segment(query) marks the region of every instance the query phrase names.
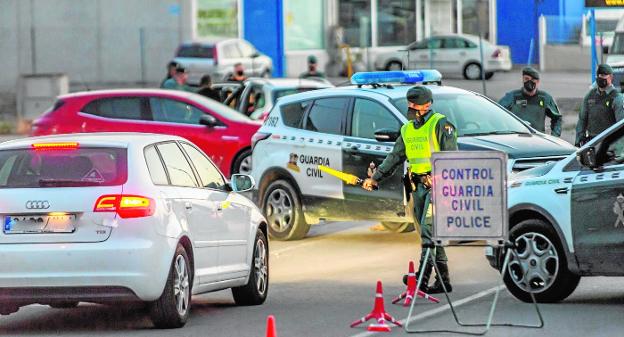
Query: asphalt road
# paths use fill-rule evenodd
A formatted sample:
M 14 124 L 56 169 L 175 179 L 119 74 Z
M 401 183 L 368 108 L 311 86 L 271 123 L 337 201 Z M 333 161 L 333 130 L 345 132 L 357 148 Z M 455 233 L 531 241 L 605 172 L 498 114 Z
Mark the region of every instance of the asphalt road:
M 299 242 L 283 242 L 271 241 L 270 268 L 271 286 L 268 300 L 264 305 L 256 307 L 236 307 L 228 290 L 193 298 L 191 319 L 184 328 L 175 330 L 154 330 L 144 309 L 137 307 L 111 307 L 84 303 L 73 309 L 54 309 L 38 305 L 22 308 L 18 313 L 0 318 L 0 335 L 76 336 L 265 336 L 265 319 L 269 314 L 276 315 L 278 336 L 283 337 L 294 336 L 353 337 L 376 336 L 361 328 L 349 329 L 349 324 L 372 309 L 376 280 L 383 281 L 387 312 L 404 321 L 408 309 L 390 304 L 391 298 L 402 291 L 401 277 L 407 268 L 408 261 L 419 256 L 416 234 L 394 234 L 369 230 L 371 222 L 353 223 L 333 223 L 313 227 L 310 237 Z M 487 336 L 618 336 L 624 328 L 621 309 L 624 302 L 624 278 L 593 278 L 583 280 L 578 290 L 566 302 L 541 306 L 545 321 L 544 329 L 493 328 Z M 459 305 L 459 313 L 464 321 L 479 322 L 485 318 L 497 281 L 497 273 L 486 264 L 481 247 L 455 247 L 448 249 L 454 290 L 451 298 Z M 455 328 L 444 300 L 442 304 L 430 304 L 421 301 L 415 306 L 415 315 L 425 318 L 412 322 L 412 328 Z M 535 316 L 531 306 L 517 301 L 503 290 L 495 320 L 530 323 L 534 322 Z M 401 328 L 394 328 L 390 336 L 407 335 Z

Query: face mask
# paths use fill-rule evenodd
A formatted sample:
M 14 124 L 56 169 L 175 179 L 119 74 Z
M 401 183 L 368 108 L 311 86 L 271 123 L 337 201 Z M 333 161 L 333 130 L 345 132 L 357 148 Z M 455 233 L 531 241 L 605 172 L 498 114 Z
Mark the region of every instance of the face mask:
M 531 80 L 527 80 L 529 81 L 525 81 L 523 85 L 524 89 L 528 92 L 532 92 L 536 87 L 536 83 Z
M 314 72 L 316 70 L 316 66 L 312 65 L 311 64 L 308 68 L 310 72 Z
M 607 79 L 603 78 L 598 78 L 597 77 L 596 82 L 599 88 L 603 88 L 607 87 Z
M 243 76 L 244 75 L 244 71 L 242 71 L 240 70 L 235 73 L 239 76 Z
M 408 108 L 407 116 L 408 120 L 415 120 L 418 115 L 418 110 L 412 108 Z

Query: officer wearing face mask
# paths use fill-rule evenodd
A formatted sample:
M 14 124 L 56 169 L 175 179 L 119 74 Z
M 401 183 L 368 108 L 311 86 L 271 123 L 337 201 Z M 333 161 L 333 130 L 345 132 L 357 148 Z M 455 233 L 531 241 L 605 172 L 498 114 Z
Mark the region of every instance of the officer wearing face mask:
M 544 91 L 538 89 L 540 81 L 540 75 L 538 71 L 531 67 L 525 67 L 522 71 L 523 88 L 508 92 L 498 103 L 521 119 L 530 123 L 532 127 L 541 132 L 545 132 L 545 118 L 547 115 L 550 119 L 551 135 L 559 137 L 561 133 L 562 123 L 562 118 L 555 101 L 552 96 Z
M 411 186 L 411 196 L 414 201 L 414 223 L 419 223 L 423 214 L 428 211 L 424 209 L 425 199 L 430 190 L 432 182 L 431 171 L 431 153 L 441 151 L 457 151 L 457 134 L 454 126 L 447 120 L 445 116 L 432 110 L 432 92 L 424 86 L 416 86 L 409 89 L 407 93 L 408 109 L 407 115 L 412 117 L 401 129 L 401 136 L 396 141 L 393 149 L 379 166 L 371 178 L 366 179 L 363 184 L 364 188 L 370 191 L 382 180 L 392 175 L 395 170 L 408 159 L 409 167 L 406 178 Z M 427 287 L 433 267 L 430 261 L 424 261 L 425 248 L 421 252 L 420 266 L 418 270 L 421 270 L 422 264 L 426 263 L 422 278 L 422 285 L 421 290 L 431 293 L 438 293 L 443 292 L 442 284 L 437 279 L 432 287 Z M 446 254 L 442 247 L 435 247 L 435 259 L 442 281 L 448 291 L 452 291 L 450 280 Z M 432 243 L 432 224 L 426 220 L 425 223 L 421 223 L 421 240 L 423 244 Z
M 236 82 L 244 82 L 247 78 L 244 73 L 244 67 L 242 63 L 236 63 L 234 66 L 233 73 L 228 77 L 227 81 Z
M 576 130 L 576 135 L 575 146 L 582 146 L 594 137 L 623 118 L 624 118 L 624 98 L 620 92 L 612 85 L 613 77 L 613 70 L 608 64 L 600 64 L 597 69 L 596 86 L 591 88 L 584 98 L 579 115 Z

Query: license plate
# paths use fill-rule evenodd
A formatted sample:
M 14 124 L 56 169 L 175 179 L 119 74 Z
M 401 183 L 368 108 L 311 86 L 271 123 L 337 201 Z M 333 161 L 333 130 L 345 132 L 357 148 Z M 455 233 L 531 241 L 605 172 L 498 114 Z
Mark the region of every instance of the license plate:
M 74 225 L 76 218 L 76 216 L 72 214 L 54 215 L 43 214 L 41 215 L 10 215 L 4 217 L 4 223 L 3 232 L 6 234 L 31 234 L 54 233 L 72 233 L 75 229 Z

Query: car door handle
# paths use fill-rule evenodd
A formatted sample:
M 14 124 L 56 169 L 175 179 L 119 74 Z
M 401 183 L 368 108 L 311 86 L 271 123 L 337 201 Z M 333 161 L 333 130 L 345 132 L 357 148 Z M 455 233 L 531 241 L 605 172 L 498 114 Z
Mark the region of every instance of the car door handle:
M 192 211 L 192 204 L 190 202 L 186 202 L 185 204 L 185 208 L 190 211 L 191 209 Z
M 558 194 L 567 194 L 569 190 L 569 188 L 567 187 L 560 187 L 562 188 L 558 188 L 554 189 L 554 192 Z

